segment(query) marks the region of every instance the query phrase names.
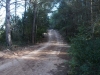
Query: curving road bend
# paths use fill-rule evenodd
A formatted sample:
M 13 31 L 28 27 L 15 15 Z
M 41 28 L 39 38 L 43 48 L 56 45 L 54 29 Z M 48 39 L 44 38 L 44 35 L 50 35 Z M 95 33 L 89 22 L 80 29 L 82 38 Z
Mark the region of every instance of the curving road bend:
M 59 33 L 55 30 L 51 29 L 52 30 L 48 30 L 48 36 L 49 38 L 47 43 L 44 43 L 40 46 L 38 48 L 32 47 L 33 51 L 28 53 L 27 55 L 20 56 L 16 56 L 18 57 L 2 60 L 4 61 L 3 64 L 0 60 L 0 75 L 53 75 L 52 71 L 57 71 L 57 65 L 61 64 L 61 63 L 65 62 L 65 60 L 58 57 L 59 53 L 60 54 L 63 47 L 71 47 L 66 44 L 65 45 Z

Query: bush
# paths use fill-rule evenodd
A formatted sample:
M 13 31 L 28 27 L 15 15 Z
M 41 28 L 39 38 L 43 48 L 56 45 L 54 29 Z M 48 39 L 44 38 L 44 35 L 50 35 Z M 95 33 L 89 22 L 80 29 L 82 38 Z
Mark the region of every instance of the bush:
M 71 69 L 70 74 L 73 75 L 100 75 L 100 39 L 88 39 L 88 40 L 85 38 L 81 36 L 82 37 L 78 37 L 72 40 L 72 44 L 71 47 L 70 52 L 72 56 L 72 60 L 70 62 Z

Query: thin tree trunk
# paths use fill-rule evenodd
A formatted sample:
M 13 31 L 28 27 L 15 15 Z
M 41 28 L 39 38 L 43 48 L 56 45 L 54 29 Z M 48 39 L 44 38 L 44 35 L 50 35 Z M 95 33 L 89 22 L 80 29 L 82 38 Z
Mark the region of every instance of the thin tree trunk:
M 94 33 L 94 29 L 93 18 L 93 0 L 91 0 L 91 21 L 92 33 L 92 37 Z
M 10 24 L 10 0 L 6 0 L 6 41 L 8 46 L 11 47 L 12 43 L 11 39 L 11 35 Z
M 16 18 L 17 6 L 17 0 L 15 0 L 15 25 L 16 23 Z
M 22 33 L 22 37 L 24 41 L 25 39 L 25 34 L 26 22 L 26 8 L 27 2 L 26 1 L 28 0 L 25 0 L 25 6 L 23 7 L 25 7 L 24 11 L 23 20 Z
M 27 3 L 26 5 L 27 1 L 28 0 L 25 0 L 25 15 L 26 13 L 26 7 Z
M 36 0 L 35 0 L 34 5 L 33 18 L 33 23 L 32 36 L 32 43 L 35 44 L 36 42 L 36 18 L 37 8 L 37 4 Z

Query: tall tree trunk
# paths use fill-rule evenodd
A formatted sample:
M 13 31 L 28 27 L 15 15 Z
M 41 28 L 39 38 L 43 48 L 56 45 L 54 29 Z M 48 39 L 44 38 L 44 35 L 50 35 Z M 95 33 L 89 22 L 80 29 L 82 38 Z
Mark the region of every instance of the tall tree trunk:
M 93 0 L 91 0 L 91 21 L 92 33 L 92 37 L 94 33 L 94 29 L 93 18 Z
M 15 0 L 15 25 L 16 23 L 16 18 L 17 6 L 17 0 Z
M 11 35 L 10 24 L 10 0 L 6 0 L 6 41 L 8 46 L 11 47 L 12 43 L 11 39 Z
M 23 20 L 22 33 L 22 37 L 24 41 L 25 39 L 25 34 L 26 22 L 26 10 L 27 0 L 25 0 L 25 4 L 24 8 L 25 6 L 24 11 Z
M 25 13 L 26 15 L 26 10 L 27 0 L 25 0 Z
M 34 5 L 33 18 L 33 23 L 32 36 L 32 43 L 35 44 L 36 42 L 36 19 L 37 7 L 37 1 L 36 0 L 34 1 Z

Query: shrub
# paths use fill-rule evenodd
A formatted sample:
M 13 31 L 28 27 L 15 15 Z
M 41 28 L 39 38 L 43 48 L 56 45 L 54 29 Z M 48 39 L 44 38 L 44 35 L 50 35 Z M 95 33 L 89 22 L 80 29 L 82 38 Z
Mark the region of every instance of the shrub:
M 88 39 L 88 41 L 85 37 L 79 36 L 81 37 L 77 37 L 72 40 L 72 44 L 71 47 L 70 52 L 72 56 L 72 60 L 70 61 L 71 71 L 70 70 L 71 75 L 100 75 L 100 39 Z

